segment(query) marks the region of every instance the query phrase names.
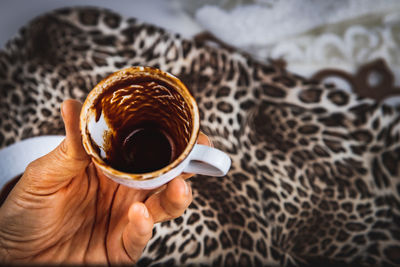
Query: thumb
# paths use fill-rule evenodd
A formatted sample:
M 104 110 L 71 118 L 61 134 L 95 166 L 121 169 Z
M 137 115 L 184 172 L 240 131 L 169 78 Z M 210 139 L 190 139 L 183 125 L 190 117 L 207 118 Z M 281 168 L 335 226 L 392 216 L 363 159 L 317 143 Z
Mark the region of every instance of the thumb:
M 85 170 L 90 161 L 90 158 L 85 151 L 82 144 L 79 126 L 79 119 L 80 111 L 82 106 L 81 103 L 75 100 L 65 100 L 61 107 L 61 112 L 65 126 L 66 138 L 51 152 L 29 164 L 24 175 L 32 181 L 40 181 L 41 186 L 58 184 L 67 182 L 71 179 Z
M 82 105 L 79 101 L 70 99 L 65 101 L 64 101 L 61 107 L 61 112 L 63 119 L 65 127 L 66 134 L 66 138 L 63 142 L 61 148 L 68 158 L 75 160 L 81 160 L 85 161 L 89 159 L 89 157 L 83 148 L 79 124 L 80 110 L 81 112 Z

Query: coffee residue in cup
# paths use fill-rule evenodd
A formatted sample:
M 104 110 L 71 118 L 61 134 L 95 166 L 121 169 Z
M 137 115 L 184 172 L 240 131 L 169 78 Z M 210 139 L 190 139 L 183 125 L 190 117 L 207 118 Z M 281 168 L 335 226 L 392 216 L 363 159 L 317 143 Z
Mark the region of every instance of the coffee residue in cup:
M 173 159 L 173 143 L 170 137 L 161 129 L 155 125 L 154 126 L 145 124 L 132 131 L 130 135 L 126 137 L 122 145 L 124 154 L 124 161 L 128 164 L 121 164 L 120 168 L 130 167 L 123 171 L 137 173 L 145 173 L 160 169 L 169 164 Z
M 99 95 L 93 106 L 96 111 L 96 122 L 103 115 L 107 123 L 111 128 L 103 146 L 106 156 L 102 159 L 113 168 L 123 172 L 140 174 L 159 170 L 175 160 L 184 150 L 190 138 L 192 123 L 191 113 L 185 101 L 172 85 L 152 77 L 136 77 L 136 78 L 118 82 Z

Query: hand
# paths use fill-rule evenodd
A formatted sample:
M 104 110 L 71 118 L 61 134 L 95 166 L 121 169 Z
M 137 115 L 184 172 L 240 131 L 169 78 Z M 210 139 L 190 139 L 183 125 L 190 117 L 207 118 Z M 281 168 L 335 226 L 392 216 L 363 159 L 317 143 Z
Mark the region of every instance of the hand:
M 154 223 L 172 219 L 181 215 L 192 201 L 191 187 L 183 180 L 193 176 L 189 174 L 182 174 L 157 191 L 153 190 L 136 190 L 118 184 L 107 178 L 94 165 L 82 146 L 79 128 L 79 115 L 82 104 L 73 100 L 68 100 L 63 103 L 61 110 L 66 130 L 66 137 L 55 150 L 31 163 L 0 209 L 0 262 L 25 263 L 110 264 L 133 263 L 137 261 L 151 236 Z M 202 133 L 198 139 L 201 144 L 210 145 L 207 137 Z

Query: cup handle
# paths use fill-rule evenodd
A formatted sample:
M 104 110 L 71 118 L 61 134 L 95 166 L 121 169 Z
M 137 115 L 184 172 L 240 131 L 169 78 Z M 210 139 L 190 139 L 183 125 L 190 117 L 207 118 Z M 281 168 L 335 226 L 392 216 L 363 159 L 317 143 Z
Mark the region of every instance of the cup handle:
M 183 171 L 187 173 L 192 173 L 210 176 L 223 176 L 227 173 L 230 168 L 231 164 L 231 160 L 227 154 L 218 149 L 203 145 L 196 144 L 193 149 L 190 155 L 189 163 Z

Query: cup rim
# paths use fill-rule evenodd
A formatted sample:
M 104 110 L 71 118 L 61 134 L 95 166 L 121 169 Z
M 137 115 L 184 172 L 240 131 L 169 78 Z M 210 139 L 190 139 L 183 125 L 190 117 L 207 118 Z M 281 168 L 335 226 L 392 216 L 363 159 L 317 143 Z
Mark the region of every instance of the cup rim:
M 91 157 L 95 164 L 101 169 L 111 175 L 129 180 L 137 180 L 135 181 L 155 179 L 167 173 L 171 170 L 175 168 L 187 158 L 197 142 L 200 128 L 200 122 L 198 106 L 194 98 L 186 86 L 186 85 L 175 76 L 165 71 L 156 68 L 145 66 L 132 66 L 134 67 L 125 68 L 111 74 L 102 80 L 90 91 L 83 104 L 80 115 L 80 129 L 82 138 L 82 142 L 85 150 Z M 139 74 L 144 74 L 150 77 L 154 77 L 170 84 L 175 88 L 179 88 L 179 93 L 184 99 L 190 110 L 191 115 L 193 119 L 192 122 L 193 126 L 191 130 L 189 142 L 182 153 L 172 162 L 166 166 L 158 170 L 152 172 L 137 174 L 120 171 L 113 168 L 105 163 L 98 154 L 92 145 L 88 132 L 87 125 L 89 112 L 97 98 L 102 92 L 118 81 L 131 79 L 137 76 Z

